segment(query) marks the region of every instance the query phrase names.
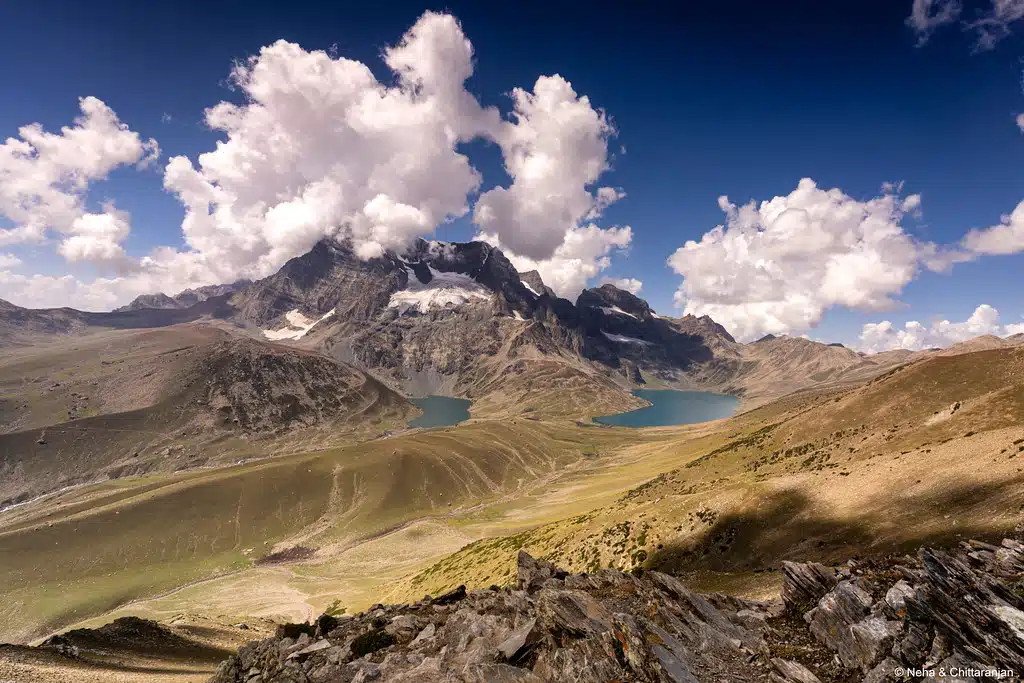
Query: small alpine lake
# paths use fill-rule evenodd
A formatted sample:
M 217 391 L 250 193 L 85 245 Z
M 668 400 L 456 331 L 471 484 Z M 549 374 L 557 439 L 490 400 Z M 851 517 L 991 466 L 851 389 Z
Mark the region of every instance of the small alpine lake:
M 734 413 L 739 404 L 739 400 L 733 396 L 708 392 L 683 391 L 667 389 L 639 389 L 632 391 L 633 395 L 648 401 L 651 405 L 628 412 L 592 418 L 595 422 L 614 426 L 639 427 L 674 426 L 704 422 L 729 417 Z
M 456 425 L 470 418 L 469 408 L 471 404 L 471 400 L 432 395 L 420 398 L 410 398 L 409 400 L 423 411 L 423 415 L 412 420 L 408 423 L 408 427 L 418 427 L 427 428 Z

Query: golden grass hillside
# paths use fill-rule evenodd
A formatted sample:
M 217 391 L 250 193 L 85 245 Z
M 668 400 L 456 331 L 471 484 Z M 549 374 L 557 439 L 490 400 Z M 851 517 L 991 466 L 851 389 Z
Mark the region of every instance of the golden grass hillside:
M 767 596 L 775 589 L 775 571 L 781 559 L 817 559 L 825 561 L 910 549 L 922 543 L 943 544 L 970 537 L 997 538 L 1024 518 L 1024 349 L 1017 348 L 930 359 L 895 370 L 856 389 L 798 393 L 723 423 L 724 432 L 697 442 L 691 436 L 643 447 L 653 458 L 667 450 L 676 453 L 675 465 L 604 506 L 541 524 L 512 535 L 481 539 L 391 588 L 402 600 L 466 583 L 472 587 L 511 582 L 515 555 L 521 547 L 574 571 L 593 571 L 602 567 L 649 567 L 684 575 L 699 588 Z

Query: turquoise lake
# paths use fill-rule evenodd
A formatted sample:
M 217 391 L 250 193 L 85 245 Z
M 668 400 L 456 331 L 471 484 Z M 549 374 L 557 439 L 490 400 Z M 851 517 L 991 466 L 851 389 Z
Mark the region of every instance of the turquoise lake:
M 470 418 L 469 408 L 471 404 L 471 400 L 439 396 L 428 396 L 421 398 L 409 398 L 410 402 L 423 410 L 424 414 L 410 421 L 408 426 L 426 428 L 455 425 Z
M 728 417 L 732 415 L 740 403 L 736 397 L 714 393 L 671 390 L 638 389 L 631 393 L 653 404 L 633 411 L 607 416 L 595 417 L 594 421 L 604 424 L 617 426 L 638 427 L 672 426 L 704 422 Z

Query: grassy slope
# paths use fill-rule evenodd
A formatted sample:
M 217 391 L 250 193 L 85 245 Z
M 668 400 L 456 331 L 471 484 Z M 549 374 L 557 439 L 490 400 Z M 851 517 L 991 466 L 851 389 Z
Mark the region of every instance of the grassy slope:
M 313 559 L 294 565 L 252 568 L 133 605 L 103 619 L 129 612 L 165 618 L 200 605 L 216 615 L 258 614 L 304 618 L 337 601 L 353 610 L 377 601 L 401 601 L 466 583 L 476 587 L 510 581 L 515 552 L 522 546 L 574 570 L 645 565 L 681 572 L 699 587 L 764 595 L 773 590 L 778 559 L 815 557 L 827 561 L 917 544 L 1004 533 L 1019 520 L 1024 440 L 1024 348 L 928 360 L 887 374 L 858 389 L 798 393 L 727 421 L 690 427 L 642 430 L 610 429 L 518 418 L 415 433 L 349 448 L 186 477 L 166 486 L 141 481 L 148 493 L 88 490 L 74 496 L 105 496 L 107 508 L 82 502 L 80 516 L 45 527 L 56 502 L 8 517 L 21 530 L 0 533 L 0 556 L 28 555 L 20 574 L 0 576 L 0 586 L 17 577 L 22 583 L 2 598 L 44 607 L 27 628 L 8 613 L 1 637 L 33 635 L 137 596 L 153 595 L 184 580 L 244 565 L 264 551 L 299 544 L 319 549 Z M 149 499 L 167 497 L 166 510 L 183 510 L 196 498 L 211 506 L 175 537 L 144 507 Z M 272 493 L 279 500 L 302 500 L 302 509 L 288 508 L 283 521 L 252 524 L 249 519 L 275 519 L 258 508 L 277 504 L 255 493 L 271 480 L 284 483 Z M 54 582 L 68 584 L 86 607 L 66 615 L 45 599 Z M 71 546 L 50 548 L 41 536 L 98 514 L 103 517 L 79 543 L 72 533 L 53 539 Z M 97 553 L 97 537 L 117 535 L 149 533 L 164 540 Z M 192 549 L 165 581 L 156 568 L 158 552 L 180 544 Z M 110 557 L 120 560 L 96 568 L 91 586 L 73 560 Z M 49 562 L 64 568 L 41 587 L 34 571 Z M 238 499 L 253 500 L 233 524 Z M 25 525 L 39 521 L 44 527 L 30 532 Z
M 447 515 L 451 506 L 464 507 L 513 493 L 528 482 L 543 480 L 602 448 L 602 443 L 622 442 L 625 436 L 601 430 L 517 420 L 506 423 L 481 422 L 454 429 L 431 430 L 303 456 L 291 456 L 225 469 L 178 474 L 163 481 L 150 478 L 89 487 L 5 514 L 0 532 L 0 605 L 0 639 L 27 639 L 115 607 L 131 599 L 160 593 L 193 581 L 245 567 L 286 539 L 323 550 L 322 555 L 338 554 L 351 545 L 428 515 Z
M 154 600 L 146 600 L 85 623 L 93 626 L 125 613 L 165 619 L 201 604 L 208 614 L 227 619 L 250 615 L 295 619 L 306 619 L 336 602 L 355 610 L 378 601 L 397 599 L 396 581 L 415 573 L 476 539 L 520 530 L 615 500 L 624 490 L 677 463 L 676 454 L 669 448 L 650 449 L 687 433 L 699 437 L 696 443 L 721 442 L 707 426 L 653 430 L 608 429 L 519 419 L 507 423 L 481 423 L 374 443 L 388 446 L 378 459 L 425 440 L 443 451 L 453 446 L 481 461 L 492 459 L 506 449 L 517 462 L 531 451 L 548 454 L 551 464 L 510 480 L 504 488 L 491 492 L 476 490 L 453 502 L 448 491 L 439 489 L 416 510 L 408 509 L 404 522 L 389 527 L 379 520 L 396 521 L 394 513 L 374 512 L 374 493 L 366 497 L 356 516 L 367 515 L 368 527 L 359 522 L 360 531 L 381 531 L 375 536 L 345 535 L 341 522 L 325 524 L 323 520 L 292 536 L 287 544 L 299 543 L 321 548 L 312 560 L 296 565 L 261 567 L 193 586 Z M 386 499 L 405 507 L 406 496 L 392 494 L 403 490 L 386 482 L 373 490 L 390 492 Z M 412 470 L 412 478 L 418 482 L 423 475 Z M 413 493 L 420 497 L 423 488 L 417 484 Z M 393 469 L 384 461 L 379 472 Z M 357 470 L 345 470 L 346 477 Z
M 815 558 L 834 562 L 850 556 L 908 548 L 923 542 L 948 543 L 967 537 L 996 537 L 1012 529 L 1022 516 L 1024 437 L 1024 350 L 1017 349 L 933 359 L 896 371 L 853 391 L 795 395 L 730 421 L 728 431 L 702 445 L 687 437 L 643 450 L 652 454 L 669 448 L 677 455 L 676 466 L 603 507 L 535 527 L 515 535 L 481 540 L 393 587 L 396 597 L 410 598 L 466 582 L 474 587 L 510 581 L 515 552 L 522 546 L 577 571 L 613 565 L 624 569 L 640 565 L 682 573 L 700 588 L 739 590 L 756 596 L 771 593 L 775 582 L 770 572 L 783 558 Z
M 472 414 L 493 417 L 525 416 L 532 414 L 554 417 L 577 418 L 618 413 L 642 407 L 646 402 L 631 395 L 629 391 L 590 369 L 562 360 L 540 359 L 516 359 L 502 366 L 485 381 L 474 385 Z

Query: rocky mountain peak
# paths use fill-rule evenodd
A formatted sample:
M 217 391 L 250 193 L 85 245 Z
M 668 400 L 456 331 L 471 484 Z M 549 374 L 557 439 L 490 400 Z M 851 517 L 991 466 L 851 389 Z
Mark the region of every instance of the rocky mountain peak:
M 181 307 L 175 299 L 163 293 L 155 293 L 157 294 L 142 295 L 138 296 L 130 304 L 113 309 L 113 312 L 122 312 L 145 309 L 176 309 Z
M 289 260 L 278 272 L 247 287 L 231 298 L 241 321 L 266 329 L 285 323 L 288 314 L 317 319 L 333 310 L 335 318 L 345 320 L 368 320 L 387 306 L 390 294 L 404 286 L 407 279 L 406 272 L 394 255 L 386 254 L 382 257 L 365 260 L 358 258 L 347 241 L 324 237 L 307 253 Z
M 700 316 L 686 315 L 676 321 L 676 327 L 685 332 L 703 337 L 719 339 L 734 345 L 736 341 L 725 327 L 713 320 L 710 316 L 706 315 Z
M 520 280 L 534 293 L 539 296 L 546 295 L 552 297 L 557 297 L 556 293 L 549 287 L 545 284 L 541 276 L 537 270 L 526 271 L 520 274 Z
M 653 315 L 647 302 L 629 292 L 618 288 L 611 284 L 605 284 L 599 287 L 588 289 L 581 293 L 577 300 L 577 306 L 581 308 L 586 307 L 599 309 L 608 314 L 628 315 L 638 319 L 650 319 Z
M 403 264 L 413 269 L 422 284 L 430 282 L 427 271 L 431 268 L 437 271 L 465 275 L 491 291 L 501 293 L 512 309 L 524 312 L 530 310 L 537 295 L 529 288 L 523 285 L 518 272 L 501 250 L 487 243 L 476 241 L 462 243 L 430 241 L 419 239 L 403 254 L 397 257 Z

